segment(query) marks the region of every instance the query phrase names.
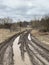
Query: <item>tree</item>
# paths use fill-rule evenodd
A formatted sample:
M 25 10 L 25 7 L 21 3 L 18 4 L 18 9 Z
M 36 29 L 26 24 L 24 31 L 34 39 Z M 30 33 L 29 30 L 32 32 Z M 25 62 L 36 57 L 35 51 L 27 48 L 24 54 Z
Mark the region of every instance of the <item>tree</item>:
M 41 24 L 43 31 L 49 31 L 49 17 L 47 16 L 45 16 L 45 17 L 41 19 Z

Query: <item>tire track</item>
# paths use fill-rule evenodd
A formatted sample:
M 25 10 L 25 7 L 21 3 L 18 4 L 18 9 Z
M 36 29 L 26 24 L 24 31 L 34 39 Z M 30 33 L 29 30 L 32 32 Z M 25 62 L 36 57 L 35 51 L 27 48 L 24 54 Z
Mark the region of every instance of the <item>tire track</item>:
M 40 43 L 42 42 L 37 42 L 37 40 L 34 40 L 34 36 L 33 39 L 31 36 L 31 40 L 27 40 L 29 39 L 27 38 L 29 33 L 26 34 L 22 36 L 21 37 L 19 42 L 22 43 L 22 47 L 20 48 L 23 48 L 19 51 L 22 51 L 22 49 L 24 54 L 24 50 L 28 53 L 30 60 L 32 63 L 32 65 L 49 65 L 49 49 L 48 49 L 46 45 L 45 47 L 42 43 L 42 46 Z M 25 57 L 25 56 L 24 55 L 24 57 Z

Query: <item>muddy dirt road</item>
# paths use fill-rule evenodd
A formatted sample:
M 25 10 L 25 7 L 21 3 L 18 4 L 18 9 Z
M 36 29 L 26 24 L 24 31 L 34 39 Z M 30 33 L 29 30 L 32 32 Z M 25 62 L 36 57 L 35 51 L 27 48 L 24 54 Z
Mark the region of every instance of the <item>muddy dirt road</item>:
M 49 65 L 49 46 L 46 45 L 41 43 L 42 42 L 40 42 L 30 34 L 30 32 L 31 31 L 25 32 L 20 35 L 17 36 L 14 41 L 10 42 L 9 44 L 3 45 L 2 50 L 0 45 L 0 52 L 1 50 L 0 55 L 1 55 L 0 58 L 0 65 Z
M 16 34 L 10 38 L 0 44 L 0 65 L 13 65 L 14 61 L 13 60 L 13 43 L 17 36 L 25 32 L 24 30 L 23 32 L 19 32 L 21 33 Z
M 14 42 L 16 46 L 17 46 L 19 50 L 14 50 L 16 55 L 15 54 L 14 61 L 15 59 L 14 65 L 18 65 L 16 64 L 21 65 L 49 65 L 49 47 L 45 45 L 38 41 L 28 33 L 24 33 L 26 34 L 22 34 L 22 35 L 18 37 L 18 41 L 19 41 L 16 45 L 16 41 Z M 17 40 L 17 39 L 16 38 L 16 40 Z M 15 47 L 15 46 L 14 45 L 14 47 Z

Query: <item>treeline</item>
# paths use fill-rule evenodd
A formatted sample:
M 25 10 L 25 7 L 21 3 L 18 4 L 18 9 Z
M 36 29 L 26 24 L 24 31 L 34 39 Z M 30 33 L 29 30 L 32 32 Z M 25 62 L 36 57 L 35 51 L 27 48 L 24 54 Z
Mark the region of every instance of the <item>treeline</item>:
M 34 28 L 41 30 L 39 31 L 44 31 L 45 32 L 49 31 L 49 16 L 44 16 L 46 17 L 41 18 L 41 20 L 33 20 L 35 21 L 31 20 L 30 22 L 33 29 Z
M 1 23 L 0 24 L 0 28 L 3 28 L 15 30 L 21 27 L 31 27 L 35 29 L 39 29 L 40 31 L 44 31 L 45 32 L 49 31 L 49 16 L 44 16 L 46 17 L 41 18 L 41 20 L 31 20 L 30 22 L 26 21 L 21 21 L 13 23 L 12 22 L 13 20 L 9 18 L 0 19 L 0 23 L 1 21 L 3 22 Z
M 9 18 L 3 18 L 5 19 L 0 19 L 0 28 L 2 28 L 9 29 L 15 31 L 19 29 L 21 28 L 19 27 L 26 27 L 30 24 L 28 23 L 30 22 L 24 21 L 13 22 L 13 20 Z
M 0 28 L 10 28 L 12 24 L 12 18 L 11 20 L 8 16 L 7 18 L 2 18 L 4 19 L 0 18 Z

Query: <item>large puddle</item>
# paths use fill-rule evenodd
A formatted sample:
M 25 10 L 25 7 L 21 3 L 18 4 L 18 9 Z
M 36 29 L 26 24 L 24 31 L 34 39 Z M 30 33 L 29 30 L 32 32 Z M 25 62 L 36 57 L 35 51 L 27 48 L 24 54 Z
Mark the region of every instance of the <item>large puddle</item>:
M 13 48 L 14 58 L 13 56 L 14 61 L 14 65 L 33 65 L 31 63 L 28 55 L 26 51 L 25 55 L 25 60 L 23 61 L 21 57 L 21 53 L 19 47 L 21 46 L 19 45 L 18 44 L 20 36 L 18 36 L 13 43 Z M 30 37 L 30 35 L 28 36 Z M 29 38 L 29 39 L 30 39 L 31 38 Z

